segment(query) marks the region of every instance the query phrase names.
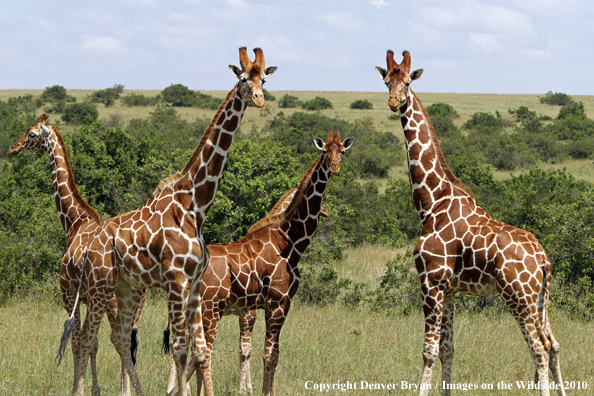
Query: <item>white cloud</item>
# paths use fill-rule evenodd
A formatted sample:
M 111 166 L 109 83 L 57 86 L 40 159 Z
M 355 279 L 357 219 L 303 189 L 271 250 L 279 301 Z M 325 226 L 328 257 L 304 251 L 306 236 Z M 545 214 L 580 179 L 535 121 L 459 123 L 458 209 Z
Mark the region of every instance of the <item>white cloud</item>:
M 501 37 L 496 35 L 488 34 L 468 34 L 471 41 L 483 49 L 488 54 L 501 51 L 506 49 L 505 45 L 501 42 Z
M 332 27 L 342 30 L 352 31 L 355 30 L 359 30 L 362 25 L 361 20 L 348 11 L 329 11 L 322 15 L 318 17 Z
M 117 39 L 113 37 L 109 36 L 103 36 L 83 35 L 83 43 L 79 47 L 83 50 L 101 54 L 119 52 L 123 51 L 124 45 Z
M 552 55 L 550 51 L 549 50 L 529 49 L 525 49 L 520 52 L 526 57 L 529 58 L 536 60 L 547 60 L 551 59 Z
M 377 8 L 379 10 L 382 8 L 389 6 L 389 3 L 384 0 L 371 0 L 371 4 Z

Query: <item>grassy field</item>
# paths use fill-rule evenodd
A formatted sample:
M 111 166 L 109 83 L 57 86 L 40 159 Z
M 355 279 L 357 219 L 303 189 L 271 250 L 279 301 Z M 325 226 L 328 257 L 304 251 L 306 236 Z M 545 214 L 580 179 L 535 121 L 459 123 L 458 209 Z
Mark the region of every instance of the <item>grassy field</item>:
M 352 310 L 338 304 L 322 307 L 315 307 L 296 304 L 290 313 L 281 337 L 281 354 L 276 383 L 277 395 L 311 395 L 319 392 L 306 389 L 306 385 L 321 384 L 356 383 L 358 388 L 345 393 L 352 395 L 383 394 L 416 394 L 416 392 L 402 389 L 402 381 L 415 384 L 419 381 L 422 363 L 423 320 L 420 313 L 405 317 L 393 317 L 360 309 Z M 58 304 L 32 298 L 13 301 L 0 309 L 0 332 L 3 338 L 0 353 L 0 393 L 15 395 L 66 395 L 72 384 L 72 358 L 70 348 L 61 366 L 57 367 L 54 359 L 66 314 Z M 531 381 L 534 377 L 534 367 L 527 347 L 514 320 L 507 314 L 474 314 L 459 312 L 456 317 L 455 332 L 456 353 L 452 380 L 456 384 L 493 384 L 495 390 L 454 391 L 453 394 L 483 394 L 516 395 L 539 394 L 516 389 L 515 381 Z M 160 354 L 161 333 L 166 323 L 166 308 L 163 300 L 157 299 L 148 302 L 139 323 L 140 345 L 137 369 L 146 395 L 164 395 L 168 378 L 169 358 Z M 552 312 L 552 325 L 562 348 L 562 369 L 565 380 L 585 382 L 589 388 L 584 391 L 569 391 L 570 395 L 593 395 L 594 375 L 591 369 L 594 323 L 576 322 L 559 313 Z M 236 317 L 225 317 L 221 322 L 212 369 L 216 395 L 236 395 L 238 380 L 238 330 Z M 119 393 L 119 358 L 109 340 L 109 326 L 104 319 L 100 333 L 100 348 L 98 360 L 98 374 L 104 395 L 114 395 Z M 256 395 L 261 393 L 264 322 L 260 317 L 254 330 L 252 362 L 252 381 Z M 360 390 L 362 381 L 372 384 L 396 384 L 398 391 Z M 432 395 L 439 395 L 440 366 L 439 362 L 434 372 Z M 514 384 L 511 390 L 497 391 L 497 384 L 502 381 Z M 90 374 L 89 370 L 86 394 L 90 394 Z M 336 389 L 329 394 L 344 394 Z M 191 381 L 194 395 L 196 383 Z

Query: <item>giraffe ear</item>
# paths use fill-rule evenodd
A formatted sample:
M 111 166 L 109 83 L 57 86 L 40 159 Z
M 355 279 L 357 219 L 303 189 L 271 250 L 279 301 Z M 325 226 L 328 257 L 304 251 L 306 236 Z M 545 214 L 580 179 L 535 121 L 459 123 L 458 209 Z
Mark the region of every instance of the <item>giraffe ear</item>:
M 322 205 L 320 212 L 320 216 L 323 217 L 328 218 L 329 216 L 328 212 Z
M 410 74 L 410 76 L 411 82 L 419 79 L 423 73 L 424 70 L 422 69 L 418 69 L 414 71 Z
M 325 144 L 324 140 L 318 137 L 314 137 L 313 139 L 314 143 L 318 149 L 324 151 L 324 148 Z
M 40 123 L 41 131 L 42 129 L 41 135 L 44 137 L 48 136 L 50 132 L 49 130 L 44 124 Z
M 344 146 L 344 150 L 342 151 L 345 151 L 351 147 L 355 140 L 355 138 L 353 137 L 348 137 L 350 138 L 346 138 L 342 143 L 343 148 Z
M 265 71 L 266 78 L 267 78 L 273 74 L 277 69 L 277 67 L 276 66 L 272 66 L 265 69 Z
M 386 69 L 382 68 L 383 67 L 376 66 L 375 69 L 379 77 L 383 80 L 385 80 L 387 73 Z
M 234 65 L 229 65 L 229 68 L 234 75 L 239 79 L 241 78 L 242 70 L 238 67 Z

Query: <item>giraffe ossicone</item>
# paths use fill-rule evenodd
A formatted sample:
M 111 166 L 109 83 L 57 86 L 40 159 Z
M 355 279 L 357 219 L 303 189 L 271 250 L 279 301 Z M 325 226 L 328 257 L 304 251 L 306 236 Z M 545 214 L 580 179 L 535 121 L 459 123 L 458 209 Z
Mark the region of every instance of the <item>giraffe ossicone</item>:
M 109 295 L 117 294 L 118 314 L 110 337 L 133 383 L 138 395 L 144 394 L 134 366 L 129 355 L 132 321 L 145 289 L 162 288 L 167 294 L 169 317 L 173 334 L 172 355 L 177 373 L 176 381 L 168 386 L 168 395 L 187 396 L 187 378 L 204 359 L 206 348 L 203 331 L 199 287 L 200 281 L 209 261 L 209 256 L 202 233 L 205 219 L 214 199 L 230 149 L 240 122 L 250 99 L 257 105 L 264 105 L 263 96 L 252 94 L 263 91 L 261 85 L 276 69 L 265 67 L 263 51 L 255 48 L 256 59 L 253 63 L 247 55 L 246 48 L 239 48 L 242 69 L 238 77 L 239 81 L 226 97 L 183 170 L 168 180 L 146 204 L 137 209 L 105 221 L 90 245 L 85 258 L 80 292 L 86 297 L 88 310 L 81 333 L 80 350 L 80 369 L 74 378 L 73 395 L 82 395 L 89 352 L 96 341 L 97 333 L 103 314 L 108 307 Z M 188 349 L 191 340 L 192 350 L 188 363 Z
M 387 69 L 376 67 L 377 72 L 389 89 L 389 106 L 394 112 L 399 111 L 406 142 L 408 166 L 413 199 L 422 225 L 421 237 L 413 252 L 424 302 L 425 334 L 423 353 L 424 366 L 422 374 L 420 395 L 427 395 L 431 386 L 432 371 L 438 355 L 442 363 L 442 384 L 451 384 L 451 370 L 454 352 L 453 335 L 454 295 L 459 292 L 474 295 L 500 295 L 512 315 L 518 323 L 530 350 L 536 369 L 536 377 L 540 384 L 540 396 L 549 396 L 549 383 L 548 370 L 551 369 L 559 395 L 565 395 L 559 361 L 559 344 L 555 339 L 549 322 L 548 309 L 551 280 L 551 263 L 544 249 L 530 232 L 500 222 L 490 216 L 478 205 L 471 192 L 449 169 L 430 120 L 420 100 L 410 88 L 410 83 L 421 76 L 422 70 L 410 73 L 411 63 L 410 52 L 404 51 L 402 64 L 395 62 L 393 51 L 387 51 Z M 450 395 L 450 388 L 442 389 L 443 395 Z

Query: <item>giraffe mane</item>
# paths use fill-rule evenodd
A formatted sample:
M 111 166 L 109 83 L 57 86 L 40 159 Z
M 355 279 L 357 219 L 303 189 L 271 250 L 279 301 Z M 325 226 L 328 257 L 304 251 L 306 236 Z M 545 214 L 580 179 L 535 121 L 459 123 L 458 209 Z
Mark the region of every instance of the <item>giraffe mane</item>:
M 476 199 L 470 188 L 463 183 L 458 177 L 456 177 L 449 167 L 442 151 L 434 128 L 426 111 L 419 98 L 415 94 L 415 98 L 419 103 L 420 107 L 425 123 L 426 124 L 431 138 L 432 144 L 436 152 L 437 157 L 440 164 L 448 180 L 453 184 L 462 190 L 466 193 L 473 199 Z
M 226 98 L 220 106 L 212 121 L 204 133 L 200 141 L 182 171 L 177 172 L 161 180 L 159 184 L 153 192 L 153 198 L 159 194 L 165 189 L 173 185 L 186 174 L 193 164 L 201 154 L 203 148 L 209 136 L 225 109 L 227 105 L 233 97 L 239 83 L 237 83 L 233 89 L 228 93 Z
M 66 170 L 68 174 L 69 186 L 76 200 L 80 203 L 83 208 L 96 222 L 100 224 L 101 220 L 99 214 L 85 201 L 80 192 L 77 186 L 74 181 L 74 177 L 71 166 L 66 146 L 64 142 L 63 138 L 57 129 L 52 125 L 48 125 L 48 127 L 51 127 L 55 134 L 59 145 L 63 148 L 64 152 L 64 159 L 66 167 Z
M 257 231 L 271 224 L 290 217 L 293 213 L 305 191 L 305 189 L 310 180 L 314 170 L 321 160 L 323 154 L 320 154 L 316 160 L 303 177 L 298 187 L 291 190 L 283 196 L 271 211 L 269 215 L 255 223 L 248 231 L 246 235 Z M 278 211 L 277 205 L 281 204 L 288 195 L 293 192 L 295 191 L 293 198 L 286 210 L 279 213 L 275 213 L 275 207 Z

